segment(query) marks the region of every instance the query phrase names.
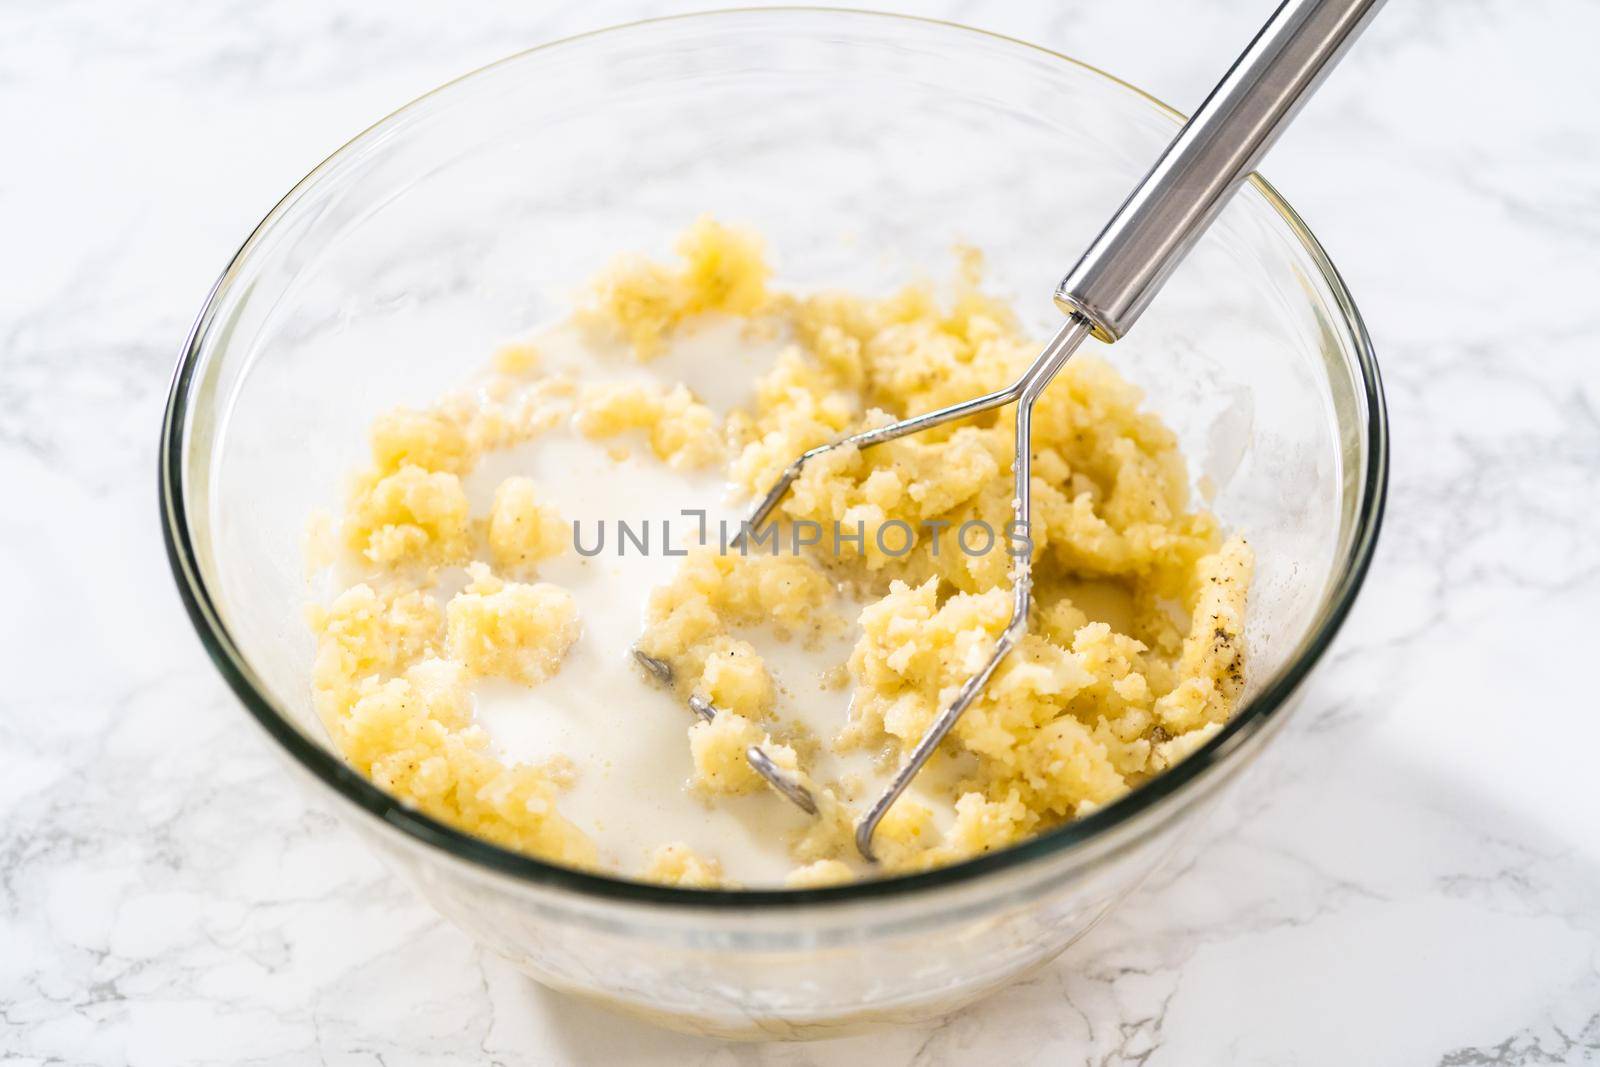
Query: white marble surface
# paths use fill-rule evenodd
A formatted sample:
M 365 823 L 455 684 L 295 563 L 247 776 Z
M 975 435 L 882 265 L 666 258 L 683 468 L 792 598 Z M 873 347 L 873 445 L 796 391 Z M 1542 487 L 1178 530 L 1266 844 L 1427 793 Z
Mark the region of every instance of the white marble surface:
M 1266 167 L 1328 245 L 1365 310 L 1390 387 L 1395 459 L 1388 528 L 1364 597 L 1299 718 L 1269 758 L 1251 802 L 1218 820 L 1198 860 L 1155 881 L 1046 972 L 943 1024 L 809 1046 L 728 1046 L 664 1033 L 546 993 L 441 923 L 356 845 L 325 805 L 308 803 L 206 662 L 173 593 L 156 526 L 154 450 L 159 411 L 177 348 L 212 279 L 252 223 L 311 165 L 389 107 L 479 63 L 562 34 L 691 5 L 631 0 L 577 4 L 495 3 L 5 0 L 0 13 L 0 485 L 0 584 L 12 598 L 0 630 L 0 1055 L 15 1063 L 743 1063 L 1535 1064 L 1600 1060 L 1600 701 L 1589 678 L 1600 595 L 1600 161 L 1600 86 L 1600 6 L 1580 0 L 1396 0 Z M 1270 5 L 1264 0 L 934 0 L 893 5 L 1015 34 L 1072 52 L 1190 107 Z

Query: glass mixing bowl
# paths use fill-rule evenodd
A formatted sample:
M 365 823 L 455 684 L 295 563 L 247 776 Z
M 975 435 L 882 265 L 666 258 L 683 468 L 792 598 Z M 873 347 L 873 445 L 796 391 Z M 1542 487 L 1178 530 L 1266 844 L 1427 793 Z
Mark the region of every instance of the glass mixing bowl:
M 688 1030 L 735 1036 L 813 1036 L 948 1011 L 1051 959 L 1136 886 L 1275 735 L 1348 610 L 1373 552 L 1385 490 L 1386 434 L 1378 371 L 1360 318 L 1334 267 L 1290 207 L 1260 179 L 1244 188 L 1130 337 L 1105 353 L 1174 428 L 1214 509 L 1254 544 L 1259 568 L 1251 602 L 1249 691 L 1234 721 L 1182 765 L 1093 814 L 1019 846 L 930 873 L 814 890 L 706 891 L 656 886 L 560 868 L 477 841 L 404 806 L 349 769 L 329 747 L 311 707 L 302 531 L 311 512 L 338 504 L 372 416 L 399 403 L 426 404 L 482 363 L 495 342 L 566 313 L 573 289 L 620 250 L 660 250 L 704 212 L 763 232 L 783 283 L 881 291 L 910 277 L 948 275 L 955 241 L 986 251 L 992 288 L 1012 298 L 1042 339 L 1057 321 L 1052 287 L 1178 127 L 1179 115 L 1128 85 L 1058 54 L 967 28 L 894 16 L 812 9 L 711 13 L 635 24 L 526 51 L 436 90 L 362 133 L 298 184 L 251 235 L 210 294 L 178 366 L 162 433 L 161 506 L 173 570 L 197 630 L 223 676 L 297 769 L 439 912 L 540 981 Z

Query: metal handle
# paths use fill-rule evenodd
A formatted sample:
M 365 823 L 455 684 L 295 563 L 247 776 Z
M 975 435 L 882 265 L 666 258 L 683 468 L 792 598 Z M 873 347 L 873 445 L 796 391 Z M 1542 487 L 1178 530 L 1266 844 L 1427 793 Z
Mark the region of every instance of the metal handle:
M 1285 0 L 1056 289 L 1055 301 L 1063 310 L 1083 315 L 1100 341 L 1114 342 L 1129 330 L 1170 275 L 1318 85 L 1382 5 L 1383 0 Z

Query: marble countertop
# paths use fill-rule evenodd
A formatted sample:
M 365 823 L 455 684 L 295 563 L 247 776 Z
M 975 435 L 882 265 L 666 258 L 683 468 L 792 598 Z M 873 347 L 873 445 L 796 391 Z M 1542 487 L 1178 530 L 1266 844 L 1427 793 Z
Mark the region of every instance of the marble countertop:
M 154 452 L 159 413 L 178 346 L 217 271 L 278 195 L 356 129 L 439 82 L 525 45 L 690 4 L 609 0 L 582 5 L 294 0 L 277 4 L 10 0 L 0 12 L 0 452 L 0 586 L 13 591 L 0 631 L 0 1058 L 9 1063 L 661 1064 L 1051 1063 L 1535 1064 L 1600 1060 L 1600 701 L 1582 675 L 1600 602 L 1600 124 L 1578 101 L 1600 102 L 1600 6 L 1580 0 L 1407 0 L 1393 4 L 1270 159 L 1267 171 L 1323 239 L 1364 308 L 1390 388 L 1395 461 L 1387 529 L 1363 598 L 1288 732 L 1264 762 L 1251 805 L 1223 814 L 1193 865 L 1155 881 L 1043 973 L 944 1023 L 807 1046 L 731 1046 L 669 1034 L 545 992 L 444 924 L 361 849 L 325 804 L 308 802 L 208 664 L 173 591 L 156 524 Z M 891 6 L 994 29 L 1068 51 L 1190 107 L 1271 6 L 1264 0 L 930 0 Z

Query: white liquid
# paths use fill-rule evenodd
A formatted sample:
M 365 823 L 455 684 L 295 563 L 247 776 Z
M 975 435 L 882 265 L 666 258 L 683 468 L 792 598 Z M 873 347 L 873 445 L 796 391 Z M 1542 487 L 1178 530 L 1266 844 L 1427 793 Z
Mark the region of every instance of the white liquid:
M 693 771 L 686 733 L 695 718 L 685 703 L 648 678 L 631 657 L 651 590 L 670 581 L 681 559 L 661 551 L 664 527 L 675 552 L 694 542 L 700 520 L 682 515 L 683 509 L 704 509 L 714 544 L 720 519 L 735 533 L 744 507 L 729 498 L 718 471 L 690 473 L 674 471 L 652 455 L 642 436 L 595 443 L 562 426 L 518 448 L 486 455 L 465 483 L 475 514 L 484 513 L 498 483 L 510 475 L 527 475 L 567 522 L 578 521 L 586 551 L 596 544 L 597 522 L 606 522 L 605 551 L 590 558 L 571 550 L 540 565 L 537 577 L 570 591 L 578 605 L 583 631 L 556 676 L 535 688 L 501 680 L 481 680 L 473 686 L 477 716 L 509 762 L 567 755 L 579 768 L 578 782 L 559 800 L 560 809 L 597 841 L 603 862 L 626 875 L 639 875 L 655 847 L 683 841 L 701 855 L 721 861 L 726 877 L 747 886 L 779 884 L 794 865 L 785 842 L 811 819 L 773 791 L 708 801 L 685 787 Z M 567 373 L 579 381 L 635 380 L 686 381 L 699 399 L 723 413 L 745 401 L 781 346 L 743 340 L 735 323 L 716 323 L 687 335 L 648 365 L 595 353 L 575 332 L 564 328 L 536 338 L 547 371 Z M 827 746 L 848 719 L 849 687 L 824 688 L 823 674 L 845 662 L 856 635 L 853 631 L 811 649 L 779 638 L 763 628 L 746 628 L 736 634 L 757 646 L 778 689 L 777 718 L 803 722 L 824 750 L 809 769 L 820 783 L 850 772 L 879 783 L 885 776 L 867 755 L 834 756 Z M 618 552 L 617 520 L 650 529 L 650 553 Z M 629 447 L 627 459 L 613 460 L 606 450 L 619 442 Z M 839 607 L 853 620 L 854 606 Z
M 757 380 L 769 370 L 790 340 L 785 334 L 762 340 L 748 335 L 745 320 L 709 314 L 674 334 L 655 358 L 642 363 L 632 358 L 623 345 L 597 341 L 570 325 L 555 326 L 530 338 L 540 353 L 540 368 L 547 373 L 562 373 L 584 382 L 639 381 L 686 385 L 699 401 L 723 416 L 737 408 L 746 406 L 753 397 Z

